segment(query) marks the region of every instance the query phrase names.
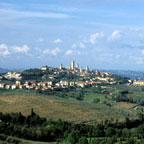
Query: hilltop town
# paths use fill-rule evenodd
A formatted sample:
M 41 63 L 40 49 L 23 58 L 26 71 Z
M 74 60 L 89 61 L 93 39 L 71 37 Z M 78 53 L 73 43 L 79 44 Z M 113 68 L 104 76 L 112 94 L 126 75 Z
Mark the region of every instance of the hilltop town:
M 78 88 L 91 87 L 96 87 L 94 86 L 105 84 L 110 85 L 114 85 L 120 83 L 129 83 L 133 82 L 129 79 L 116 76 L 111 73 L 107 72 L 101 72 L 97 70 L 90 70 L 88 66 L 86 66 L 86 69 L 83 69 L 81 65 L 79 68 L 79 63 L 78 65 L 77 63 L 75 67 L 75 61 L 74 62 L 73 60 L 71 65 L 66 67 L 65 69 L 61 63 L 59 68 L 55 68 L 46 66 L 36 69 L 32 69 L 26 70 L 22 72 L 9 72 L 5 73 L 0 76 L 0 88 L 11 89 L 28 89 L 37 90 L 39 89 L 44 90 L 48 90 L 48 89 L 52 90 L 60 88 L 62 89 L 66 89 L 71 87 L 73 88 L 80 87 Z

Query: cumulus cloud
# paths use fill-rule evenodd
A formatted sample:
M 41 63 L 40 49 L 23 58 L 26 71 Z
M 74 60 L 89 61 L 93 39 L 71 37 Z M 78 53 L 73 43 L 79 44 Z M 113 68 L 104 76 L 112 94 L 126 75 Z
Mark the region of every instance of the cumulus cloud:
M 43 51 L 44 56 L 46 54 L 50 54 L 52 52 L 48 49 L 47 49 Z
M 143 51 L 142 49 L 141 54 L 144 55 L 144 50 Z
M 84 43 L 80 42 L 79 45 L 80 48 L 85 48 L 85 47 Z
M 112 40 L 119 38 L 122 36 L 120 31 L 118 30 L 117 30 L 113 31 L 113 32 L 108 39 L 109 41 Z
M 52 49 L 54 50 L 48 49 L 44 50 L 43 52 L 44 56 L 46 54 L 50 54 L 55 56 L 60 52 L 60 48 L 56 47 L 58 48 Z
M 67 50 L 65 53 L 65 55 L 70 55 L 74 52 L 71 50 Z
M 21 46 L 14 46 L 12 47 L 16 53 L 27 53 L 29 51 L 29 47 L 26 45 L 22 45 L 24 46 L 19 47 Z
M 1 44 L 0 47 L 0 55 L 5 56 L 9 55 L 10 53 L 6 44 Z
M 72 48 L 76 48 L 77 46 L 77 44 L 75 42 L 73 45 L 72 43 Z
M 89 39 L 90 43 L 94 44 L 98 38 L 102 38 L 104 35 L 104 33 L 102 32 L 98 32 L 94 34 L 93 33 L 90 37 L 90 41 Z
M 53 50 L 51 52 L 52 55 L 56 56 L 58 52 L 59 53 L 60 52 L 60 48 L 56 47 L 58 48 L 56 48 Z
M 144 60 L 140 58 L 140 60 L 139 58 L 136 62 L 136 64 L 142 65 L 140 64 L 144 64 Z
M 43 42 L 44 40 L 41 36 L 38 41 L 39 42 Z
M 53 41 L 53 42 L 57 44 L 58 43 L 62 43 L 62 40 L 59 38 Z

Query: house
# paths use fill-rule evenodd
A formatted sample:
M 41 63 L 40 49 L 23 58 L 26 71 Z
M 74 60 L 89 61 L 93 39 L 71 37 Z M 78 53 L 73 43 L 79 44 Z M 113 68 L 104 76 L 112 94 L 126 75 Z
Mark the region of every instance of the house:
M 58 82 L 54 85 L 57 87 L 60 87 L 61 86 L 60 82 Z
M 39 90 L 40 88 L 40 86 L 36 86 L 35 89 L 35 90 Z
M 21 85 L 21 81 L 16 81 L 16 85 L 18 86 Z
M 75 86 L 75 82 L 70 82 L 70 86 Z
M 67 81 L 60 81 L 61 86 L 68 86 L 69 84 L 69 82 Z
M 52 86 L 53 84 L 53 82 L 51 81 L 49 81 L 47 82 L 48 86 Z
M 47 69 L 47 67 L 42 67 L 40 68 L 42 71 L 46 71 Z
M 38 86 L 47 87 L 48 86 L 48 82 L 46 81 L 41 81 L 43 82 L 39 82 L 38 85 Z
M 5 88 L 5 84 L 4 83 L 0 83 L 0 88 Z
M 17 88 L 17 86 L 18 85 L 14 84 L 12 85 L 11 86 L 12 91 L 13 90 Z
M 18 87 L 19 89 L 23 89 L 24 87 L 24 86 L 20 84 Z
M 22 78 L 20 73 L 14 72 L 8 72 L 3 76 L 7 79 L 12 79 L 13 78 L 17 80 L 21 80 Z
M 135 85 L 144 86 L 144 81 L 133 81 L 134 86 Z
M 80 88 L 84 88 L 85 84 L 85 82 L 77 82 L 77 86 L 82 87 Z
M 5 86 L 6 89 L 10 89 L 11 87 L 12 86 L 8 84 L 6 85 Z
M 0 75 L 0 79 L 4 78 L 2 77 L 4 76 Z

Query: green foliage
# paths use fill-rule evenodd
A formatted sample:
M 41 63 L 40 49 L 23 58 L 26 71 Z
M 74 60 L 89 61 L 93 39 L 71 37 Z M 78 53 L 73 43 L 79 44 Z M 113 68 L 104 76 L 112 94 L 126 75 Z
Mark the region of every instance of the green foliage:
M 99 100 L 101 99 L 97 98 L 93 100 L 93 103 L 99 103 L 101 101 Z
M 115 135 L 115 129 L 111 127 L 108 127 L 106 130 L 106 136 L 109 137 L 113 137 L 111 136 Z
M 78 131 L 72 131 L 68 136 L 67 141 L 71 144 L 76 144 L 78 141 L 80 136 L 80 132 Z
M 88 144 L 88 141 L 86 137 L 83 137 L 79 138 L 78 144 Z

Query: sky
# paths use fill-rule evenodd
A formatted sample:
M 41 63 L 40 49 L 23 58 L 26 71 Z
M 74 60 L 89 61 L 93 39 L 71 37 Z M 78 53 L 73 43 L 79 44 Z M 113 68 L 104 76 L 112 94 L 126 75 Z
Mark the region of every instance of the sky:
M 88 65 L 92 69 L 126 70 L 131 70 L 144 71 L 144 8 L 144 0 L 70 0 L 72 1 L 64 0 L 22 0 L 24 1 L 16 0 L 0 0 L 0 68 L 19 69 L 36 68 L 47 65 L 48 66 L 58 67 L 62 63 L 64 67 L 70 64 L 72 60 L 85 68 Z

